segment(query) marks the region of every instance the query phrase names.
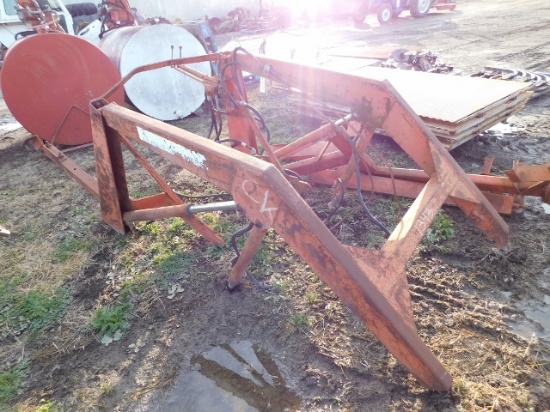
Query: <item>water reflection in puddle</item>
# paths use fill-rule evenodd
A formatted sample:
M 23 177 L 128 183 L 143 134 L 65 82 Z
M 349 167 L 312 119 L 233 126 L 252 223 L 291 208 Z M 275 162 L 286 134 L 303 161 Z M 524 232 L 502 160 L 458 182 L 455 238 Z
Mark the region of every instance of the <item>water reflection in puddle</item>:
M 181 376 L 176 384 L 176 388 L 170 392 L 165 401 L 152 410 L 166 412 L 193 411 L 223 412 L 234 411 L 242 412 L 257 411 L 293 411 L 298 409 L 301 403 L 300 398 L 288 389 L 276 364 L 267 352 L 248 341 L 241 341 L 214 347 L 205 353 L 193 357 L 191 361 L 194 370 Z
M 543 298 L 521 300 L 514 305 L 523 311 L 525 318 L 508 324 L 512 332 L 521 337 L 528 340 L 535 338 L 542 339 L 550 341 L 550 295 L 546 294 L 541 297 Z M 550 289 L 550 267 L 544 270 L 539 278 L 538 285 L 542 290 L 546 289 Z M 501 292 L 505 298 L 509 299 L 511 294 L 510 292 Z
M 20 123 L 16 121 L 0 121 L 0 133 L 5 133 L 13 131 L 18 129 L 22 127 Z
M 550 295 L 544 295 L 541 300 L 523 300 L 516 303 L 517 307 L 522 310 L 526 318 L 509 324 L 512 332 L 521 337 L 528 340 L 534 337 L 541 339 L 550 340 Z M 550 267 L 544 271 L 543 277 L 550 279 Z M 543 278 L 540 283 L 541 285 L 548 285 Z M 503 292 L 504 296 L 508 298 L 507 292 Z
M 499 123 L 489 128 L 489 133 L 500 134 L 509 134 L 513 133 L 517 131 L 517 127 L 513 125 L 506 123 Z

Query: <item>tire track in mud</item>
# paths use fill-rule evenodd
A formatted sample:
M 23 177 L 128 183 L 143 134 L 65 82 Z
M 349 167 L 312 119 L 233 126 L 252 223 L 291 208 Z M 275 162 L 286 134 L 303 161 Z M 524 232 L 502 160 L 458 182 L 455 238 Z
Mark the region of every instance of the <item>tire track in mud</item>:
M 524 68 L 529 70 L 550 71 L 550 50 L 550 41 L 547 41 L 528 48 L 523 48 L 519 51 L 506 54 L 500 57 L 504 60 L 518 60 L 518 57 L 525 61 Z M 550 25 L 549 21 L 548 25 Z

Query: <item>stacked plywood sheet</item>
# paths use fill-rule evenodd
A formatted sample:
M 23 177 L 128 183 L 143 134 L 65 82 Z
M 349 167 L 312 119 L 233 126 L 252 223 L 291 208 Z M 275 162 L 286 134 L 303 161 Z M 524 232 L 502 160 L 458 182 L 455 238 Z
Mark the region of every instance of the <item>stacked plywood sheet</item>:
M 343 58 L 329 60 L 322 65 L 326 68 L 379 80 L 388 80 L 392 85 L 429 127 L 442 143 L 450 150 L 468 141 L 480 133 L 505 120 L 512 114 L 522 109 L 532 94 L 526 83 L 430 73 L 415 71 L 407 71 L 376 67 L 372 67 L 370 62 L 363 59 Z
M 513 113 L 521 109 L 532 95 L 525 83 L 504 81 L 488 79 L 445 75 L 413 71 L 406 71 L 373 67 L 363 67 L 353 71 L 354 74 L 380 80 L 388 80 L 449 150 L 471 139 L 481 132 L 506 119 Z

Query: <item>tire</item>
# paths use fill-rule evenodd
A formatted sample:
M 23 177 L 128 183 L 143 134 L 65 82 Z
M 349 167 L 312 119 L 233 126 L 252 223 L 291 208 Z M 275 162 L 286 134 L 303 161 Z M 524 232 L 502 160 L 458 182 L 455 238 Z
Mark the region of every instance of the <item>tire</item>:
M 97 14 L 98 10 L 96 5 L 93 3 L 76 3 L 74 4 L 67 4 L 65 5 L 72 17 L 85 16 Z
M 378 20 L 380 24 L 387 24 L 392 20 L 393 14 L 393 10 L 390 4 L 388 3 L 384 3 L 378 8 L 377 17 Z
M 359 24 L 363 23 L 369 11 L 369 2 L 365 0 L 357 0 L 353 12 L 353 21 L 358 24 Z
M 424 17 L 429 11 L 431 7 L 432 1 L 433 0 L 411 0 L 410 5 L 410 13 L 413 17 L 417 18 Z

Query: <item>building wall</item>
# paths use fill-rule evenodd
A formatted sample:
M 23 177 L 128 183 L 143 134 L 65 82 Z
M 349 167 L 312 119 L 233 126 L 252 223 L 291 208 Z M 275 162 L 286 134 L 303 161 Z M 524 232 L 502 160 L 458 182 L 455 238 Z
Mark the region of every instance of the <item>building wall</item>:
M 179 19 L 185 22 L 199 19 L 203 19 L 207 14 L 209 18 L 214 17 L 222 17 L 226 16 L 228 12 L 238 7 L 244 7 L 250 9 L 254 14 L 258 14 L 260 6 L 260 0 L 129 0 L 130 6 L 137 9 L 145 18 L 152 17 L 164 17 L 173 22 L 174 20 Z M 89 2 L 89 0 L 64 0 L 65 4 L 72 3 L 82 3 Z M 91 1 L 95 3 L 100 1 Z

